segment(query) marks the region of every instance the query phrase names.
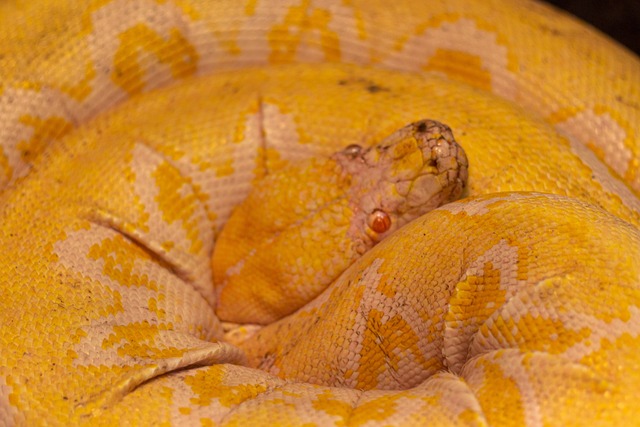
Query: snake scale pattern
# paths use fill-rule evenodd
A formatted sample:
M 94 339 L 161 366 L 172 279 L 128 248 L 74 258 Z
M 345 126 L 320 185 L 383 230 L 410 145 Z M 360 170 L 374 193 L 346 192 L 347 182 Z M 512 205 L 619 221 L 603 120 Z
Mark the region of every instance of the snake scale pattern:
M 632 425 L 640 423 L 640 60 L 582 23 L 532 0 L 214 0 L 5 0 L 0 3 L 0 335 L 0 425 L 303 425 L 307 426 L 458 425 Z M 219 301 L 212 283 L 211 256 L 218 236 L 232 211 L 265 176 L 304 159 L 325 157 L 352 144 L 371 147 L 405 125 L 427 117 L 448 124 L 470 160 L 466 197 L 409 222 L 361 257 L 314 300 L 286 318 L 260 328 L 251 350 L 232 343 L 215 311 Z M 313 245 L 298 255 L 301 265 L 314 260 Z

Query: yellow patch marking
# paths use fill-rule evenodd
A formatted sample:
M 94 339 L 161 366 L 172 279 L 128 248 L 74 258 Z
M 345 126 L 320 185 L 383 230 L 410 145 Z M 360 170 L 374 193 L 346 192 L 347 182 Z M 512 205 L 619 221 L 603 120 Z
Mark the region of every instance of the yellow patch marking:
M 224 372 L 220 369 L 210 369 L 206 371 L 199 371 L 194 375 L 185 376 L 185 384 L 190 387 L 196 397 L 191 398 L 190 402 L 198 406 L 202 407 L 211 405 L 214 400 L 224 407 L 230 408 L 238 405 L 245 401 L 256 397 L 267 390 L 266 386 L 258 383 L 252 384 L 244 384 L 233 386 L 228 385 L 224 383 L 225 377 Z
M 146 321 L 141 322 L 136 322 L 126 325 L 114 325 L 112 334 L 102 342 L 102 349 L 106 350 L 117 347 L 117 352 L 120 357 L 130 357 L 141 358 L 162 359 L 182 356 L 186 350 L 173 347 L 158 347 L 153 345 L 154 341 L 159 335 L 160 331 L 171 331 L 174 329 L 171 323 L 166 324 L 162 323 L 155 325 L 150 324 Z
M 425 360 L 418 345 L 420 339 L 409 324 L 399 315 L 390 316 L 382 310 L 371 309 L 367 316 L 366 328 L 362 340 L 362 348 L 359 363 L 362 368 L 358 369 L 357 388 L 362 389 L 368 389 L 375 388 L 378 384 L 378 376 L 393 371 L 397 371 L 402 361 L 411 356 L 415 362 L 425 369 L 431 368 L 435 361 L 429 361 Z M 368 373 L 372 366 L 378 366 L 377 371 L 373 373 L 373 378 Z M 384 318 L 388 318 L 385 322 Z
M 117 283 L 126 286 L 139 286 L 148 288 L 152 290 L 158 290 L 158 285 L 154 280 L 150 279 L 147 274 L 141 274 L 134 272 L 136 261 L 147 261 L 151 260 L 150 256 L 141 250 L 137 246 L 118 234 L 111 238 L 104 239 L 99 243 L 92 245 L 88 254 L 88 258 L 95 261 L 100 260 L 104 261 L 103 273 Z
M 33 132 L 30 141 L 21 141 L 17 143 L 17 148 L 20 152 L 22 159 L 25 163 L 31 163 L 46 147 L 54 139 L 69 132 L 74 127 L 69 121 L 61 117 L 49 117 L 45 119 L 28 115 L 24 115 L 20 117 L 20 122 L 26 126 L 33 128 Z
M 476 55 L 464 52 L 441 49 L 436 49 L 435 54 L 429 58 L 428 62 L 425 68 L 426 70 L 443 72 L 449 77 L 454 80 L 459 80 L 476 87 L 489 91 L 491 90 L 491 72 L 483 68 L 482 59 Z
M 382 422 L 398 414 L 397 408 L 398 402 L 403 396 L 399 393 L 393 395 L 386 395 L 372 399 L 360 404 L 355 408 L 351 417 L 349 420 L 350 424 L 348 425 L 355 427 L 362 426 L 375 421 Z
M 156 56 L 160 63 L 168 65 L 174 78 L 182 78 L 192 75 L 196 72 L 199 56 L 194 48 L 177 29 L 172 29 L 166 39 L 144 24 L 133 26 L 119 34 L 120 46 L 114 57 L 115 66 L 112 75 L 113 82 L 131 95 L 141 92 L 145 87 L 144 78 L 148 64 L 140 63 L 139 55 L 140 51 L 148 51 Z
M 199 202 L 197 195 L 193 192 L 178 198 L 178 196 L 191 189 L 185 181 L 185 177 L 174 167 L 167 163 L 163 162 L 154 169 L 152 175 L 155 180 L 158 191 L 157 195 L 155 199 L 158 208 L 162 213 L 162 218 L 165 223 L 170 224 L 180 221 L 185 232 L 187 238 L 191 243 L 191 253 L 196 254 L 201 251 L 203 247 L 203 243 L 200 237 L 199 219 L 195 212 Z
M 485 411 L 485 415 L 490 425 L 526 425 L 524 405 L 521 399 L 521 391 L 517 383 L 507 375 L 499 364 L 493 362 L 488 360 L 481 360 L 477 362 L 477 369 L 482 368 L 484 372 L 484 380 L 482 386 L 478 389 L 476 394 L 481 405 Z M 500 404 L 501 400 L 496 398 L 496 392 L 499 392 L 502 396 L 506 396 L 510 397 L 501 401 L 505 404 Z
M 330 390 L 324 390 L 312 400 L 312 405 L 314 409 L 325 412 L 330 415 L 336 416 L 342 419 L 346 418 L 352 412 L 352 405 L 347 402 L 337 399 Z
M 312 8 L 310 0 L 303 0 L 299 6 L 290 6 L 283 23 L 273 25 L 267 37 L 271 50 L 269 62 L 275 64 L 290 63 L 296 58 L 299 49 L 313 31 L 317 31 L 320 35 L 320 44 L 325 61 L 338 61 L 340 57 L 340 45 L 338 35 L 329 28 L 331 14 L 328 10 Z
M 443 13 L 432 17 L 426 22 L 416 26 L 412 33 L 408 33 L 396 39 L 394 45 L 394 53 L 382 62 L 392 67 L 410 71 L 423 70 L 441 72 L 453 80 L 460 81 L 512 100 L 516 95 L 516 75 L 518 64 L 516 57 L 509 51 L 507 39 L 495 26 L 476 17 L 472 19 L 465 18 L 463 14 L 451 13 Z M 494 83 L 494 78 L 499 76 L 499 85 Z M 416 61 L 415 58 L 424 58 L 424 62 Z
M 72 85 L 70 84 L 61 85 L 60 90 L 69 95 L 74 99 L 78 101 L 83 101 L 91 95 L 93 91 L 93 83 L 97 75 L 94 64 L 88 62 L 85 66 L 85 74 L 83 78 L 77 80 L 77 83 Z
M 249 0 L 246 2 L 245 9 L 245 13 L 247 16 L 251 16 L 255 14 L 258 1 L 259 0 Z

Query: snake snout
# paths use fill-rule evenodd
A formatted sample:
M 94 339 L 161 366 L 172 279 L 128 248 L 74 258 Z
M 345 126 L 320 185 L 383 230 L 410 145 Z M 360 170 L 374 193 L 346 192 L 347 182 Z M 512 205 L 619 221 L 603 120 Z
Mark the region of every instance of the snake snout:
M 468 176 L 468 160 L 463 148 L 456 141 L 450 128 L 446 125 L 440 122 L 432 120 L 423 120 L 409 125 L 418 144 L 422 148 L 423 162 L 423 167 L 410 186 L 407 201 L 410 209 L 417 209 L 420 215 L 447 203 L 458 200 L 467 184 Z
M 391 135 L 384 141 L 393 143 L 392 162 L 387 177 L 390 187 L 387 193 L 398 195 L 402 197 L 389 197 L 386 202 L 393 200 L 396 205 L 392 207 L 396 218 L 396 228 L 444 204 L 457 200 L 462 194 L 468 179 L 468 160 L 462 147 L 457 143 L 449 126 L 434 120 L 425 119 L 410 124 Z

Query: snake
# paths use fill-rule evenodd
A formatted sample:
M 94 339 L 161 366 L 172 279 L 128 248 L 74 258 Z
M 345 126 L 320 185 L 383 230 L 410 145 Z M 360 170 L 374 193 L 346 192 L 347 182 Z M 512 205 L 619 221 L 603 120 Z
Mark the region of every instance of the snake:
M 403 425 L 634 425 L 639 423 L 640 355 L 640 60 L 587 25 L 541 2 L 530 0 L 242 0 L 30 0 L 4 0 L 0 8 L 0 425 L 311 425 L 362 426 Z M 439 201 L 425 213 L 412 204 L 413 198 Z M 268 279 L 277 266 L 286 266 L 284 276 Z M 249 230 L 249 240 L 237 239 L 235 231 Z M 293 289 L 283 288 L 283 277 L 293 280 Z

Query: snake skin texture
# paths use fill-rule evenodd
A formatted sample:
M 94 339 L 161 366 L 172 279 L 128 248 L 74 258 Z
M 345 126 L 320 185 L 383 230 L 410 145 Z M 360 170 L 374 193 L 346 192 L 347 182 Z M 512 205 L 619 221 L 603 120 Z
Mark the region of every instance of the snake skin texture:
M 422 120 L 405 126 L 373 146 L 366 148 L 353 144 L 327 158 L 313 158 L 272 173 L 256 184 L 245 201 L 235 209 L 217 240 L 211 264 L 216 295 L 216 313 L 220 320 L 239 325 L 263 325 L 275 322 L 312 301 L 359 257 L 396 230 L 412 220 L 437 208 L 460 198 L 468 181 L 468 160 L 463 149 L 455 140 L 450 128 L 436 121 Z M 301 252 L 309 252 L 307 259 L 302 261 Z M 235 336 L 233 324 L 228 331 Z
M 640 425 L 640 83 L 640 60 L 578 21 L 531 0 L 217 0 L 5 0 L 0 3 L 0 349 L 0 425 L 304 425 L 308 426 L 457 425 Z M 290 316 L 249 333 L 237 346 L 225 339 L 226 326 L 217 318 L 211 259 L 217 237 L 232 211 L 266 175 L 303 159 L 325 157 L 353 143 L 370 147 L 409 123 L 428 118 L 448 124 L 469 158 L 469 178 L 465 198 L 417 218 L 363 255 L 314 300 Z M 300 263 L 313 262 L 313 250 L 300 252 Z

